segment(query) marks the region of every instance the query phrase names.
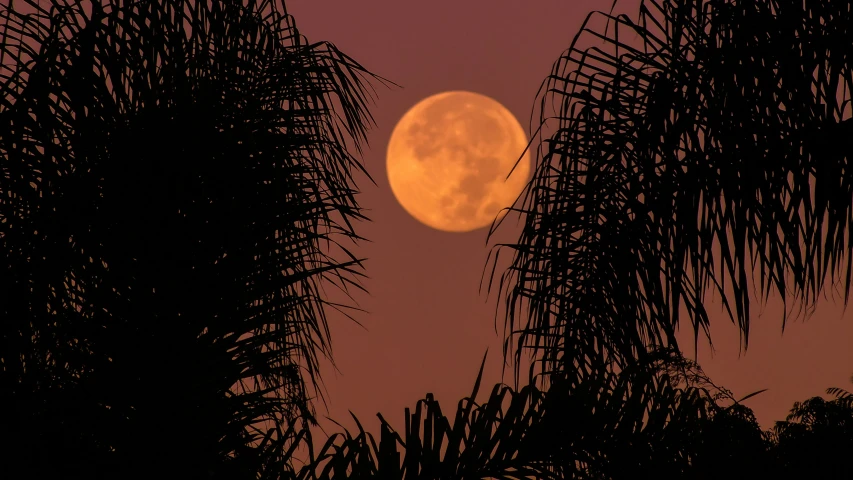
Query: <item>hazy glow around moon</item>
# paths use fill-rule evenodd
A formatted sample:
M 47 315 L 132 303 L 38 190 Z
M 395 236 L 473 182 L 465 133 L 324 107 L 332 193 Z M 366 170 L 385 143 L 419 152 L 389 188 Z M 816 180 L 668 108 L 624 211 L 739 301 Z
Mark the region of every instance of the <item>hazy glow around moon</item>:
M 529 154 L 525 155 L 511 176 L 506 179 L 527 144 L 527 138 L 521 126 L 512 113 L 496 101 L 483 95 L 464 91 L 450 91 L 431 96 L 419 102 L 406 113 L 397 124 L 390 138 L 387 154 L 387 173 L 393 193 L 405 210 L 422 223 L 440 230 L 458 232 L 470 231 L 490 225 L 503 208 L 511 206 L 521 192 L 529 178 L 530 170 Z

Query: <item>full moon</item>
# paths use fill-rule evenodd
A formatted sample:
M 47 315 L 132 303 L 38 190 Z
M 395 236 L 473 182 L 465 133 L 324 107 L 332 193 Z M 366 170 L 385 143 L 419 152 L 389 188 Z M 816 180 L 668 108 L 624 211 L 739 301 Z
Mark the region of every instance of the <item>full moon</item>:
M 403 208 L 421 223 L 442 231 L 467 232 L 490 225 L 505 208 L 513 204 L 529 179 L 530 169 L 529 153 L 525 152 L 517 167 L 513 168 L 527 145 L 527 137 L 517 119 L 500 103 L 484 95 L 465 91 L 450 91 L 427 97 L 408 110 L 394 128 L 388 145 L 386 167 L 392 191 Z

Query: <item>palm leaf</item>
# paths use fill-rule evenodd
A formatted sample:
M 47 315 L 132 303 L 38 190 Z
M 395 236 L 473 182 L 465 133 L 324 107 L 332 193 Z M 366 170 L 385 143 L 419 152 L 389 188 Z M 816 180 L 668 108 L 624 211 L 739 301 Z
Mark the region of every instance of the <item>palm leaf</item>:
M 438 401 L 429 393 L 412 410 L 406 409 L 405 431 L 398 435 L 380 413 L 381 431 L 379 445 L 357 420 L 358 435 L 346 431 L 330 438 L 313 461 L 295 475 L 300 480 L 328 480 L 336 478 L 445 479 L 464 478 L 615 479 L 654 476 L 670 478 L 698 473 L 700 464 L 704 470 L 740 468 L 764 446 L 760 430 L 748 409 L 732 409 L 735 404 L 728 393 L 714 386 L 695 364 L 671 351 L 660 351 L 649 357 L 651 362 L 621 372 L 603 364 L 577 385 L 556 377 L 546 392 L 529 385 L 517 391 L 506 385 L 495 385 L 487 401 L 479 406 L 474 402 L 482 372 L 482 365 L 472 395 L 459 402 L 454 421 L 443 414 Z M 739 457 L 736 452 L 714 450 L 723 441 L 752 448 Z
M 834 285 L 843 281 L 846 301 L 851 287 L 851 233 L 853 229 L 853 169 L 848 167 L 853 138 L 851 51 L 853 47 L 853 15 L 847 2 L 647 0 L 636 18 L 592 13 L 568 50 L 561 57 L 540 91 L 543 141 L 535 173 L 517 208 L 525 226 L 517 243 L 495 246 L 513 252 L 513 261 L 498 283 L 499 296 L 505 294 L 506 323 L 511 332 L 504 352 L 514 348 L 517 359 L 526 348 L 539 358 L 542 374 L 581 369 L 598 354 L 627 365 L 652 348 L 677 345 L 675 331 L 685 309 L 697 341 L 701 330 L 710 340 L 706 293 L 719 294 L 730 317 L 737 323 L 746 349 L 750 324 L 750 287 L 766 298 L 772 292 L 810 309 L 828 280 Z M 589 25 L 595 19 L 607 19 L 607 35 Z
M 834 396 L 836 402 L 846 406 L 851 409 L 853 409 L 853 392 L 837 387 L 831 387 L 827 389 L 826 393 Z M 851 376 L 850 382 L 853 383 L 853 376 Z
M 362 264 L 348 246 L 359 239 L 353 224 L 364 217 L 356 201 L 353 173 L 365 170 L 354 155 L 371 121 L 366 109 L 372 75 L 329 43 L 307 43 L 279 0 L 211 1 L 28 0 L 0 6 L 0 287 L 0 384 L 0 403 L 13 406 L 4 415 L 14 428 L 3 430 L 8 454 L 39 476 L 109 472 L 118 477 L 145 476 L 168 464 L 174 474 L 230 475 L 228 466 L 242 461 L 242 475 L 278 477 L 285 468 L 285 454 L 314 419 L 309 387 L 319 382 L 318 356 L 331 354 L 325 310 L 331 306 L 323 286 L 335 286 L 345 293 L 358 285 Z M 78 424 L 67 424 L 75 414 L 84 419 Z

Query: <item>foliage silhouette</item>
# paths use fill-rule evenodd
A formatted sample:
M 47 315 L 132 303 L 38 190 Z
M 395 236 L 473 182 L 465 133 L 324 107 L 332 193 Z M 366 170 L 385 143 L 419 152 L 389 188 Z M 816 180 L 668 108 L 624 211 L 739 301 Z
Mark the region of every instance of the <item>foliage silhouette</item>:
M 837 387 L 828 388 L 826 393 L 835 396 L 839 404 L 845 405 L 853 408 L 853 392 Z M 853 383 L 853 377 L 852 375 L 849 382 Z
M 813 397 L 803 402 L 796 402 L 786 420 L 777 422 L 772 432 L 774 439 L 773 464 L 778 474 L 793 478 L 850 478 L 853 474 L 853 467 L 849 460 L 849 455 L 853 448 L 853 404 L 845 400 L 850 397 L 840 397 L 828 401 L 820 397 Z
M 0 5 L 0 52 L 2 100 L 0 107 L 0 270 L 0 391 L 4 468 L 35 478 L 277 478 L 290 467 L 288 449 L 298 444 L 314 419 L 310 388 L 318 382 L 317 357 L 330 352 L 325 310 L 331 306 L 323 287 L 357 288 L 362 264 L 346 247 L 359 239 L 352 222 L 364 218 L 356 201 L 353 173 L 364 170 L 355 155 L 372 120 L 366 109 L 375 77 L 329 43 L 308 43 L 278 0 L 204 1 L 28 0 Z
M 486 404 L 474 404 L 484 368 L 451 424 L 431 394 L 408 411 L 403 436 L 382 420 L 380 442 L 362 428 L 333 436 L 315 456 L 308 428 L 314 418 L 308 387 L 317 383 L 317 356 L 330 353 L 325 319 L 323 283 L 357 289 L 361 265 L 346 243 L 359 239 L 351 222 L 361 219 L 352 174 L 364 168 L 350 152 L 364 139 L 371 74 L 327 43 L 307 44 L 280 2 L 259 0 L 154 2 L 53 0 L 47 9 L 26 0 L 35 13 L 23 16 L 12 3 L 1 8 L 3 102 L 0 107 L 0 236 L 3 273 L 0 277 L 0 403 L 12 406 L 2 417 L 3 453 L 33 477 L 146 478 L 150 477 L 331 479 L 336 478 L 706 478 L 808 470 L 804 443 L 818 437 L 826 453 L 849 445 L 850 393 L 831 388 L 838 398 L 800 403 L 771 436 L 761 432 L 751 412 L 679 354 L 674 334 L 683 304 L 697 332 L 709 324 L 703 301 L 707 286 L 720 293 L 747 340 L 749 324 L 747 261 L 758 263 L 762 295 L 794 284 L 794 296 L 806 306 L 843 270 L 853 189 L 849 172 L 851 15 L 841 2 L 646 1 L 638 21 L 600 13 L 615 25 L 609 37 L 586 26 L 547 80 L 542 101 L 559 100 L 558 123 L 520 208 L 526 226 L 514 251 L 513 267 L 500 279 L 512 341 L 539 353 L 545 386 L 495 386 Z M 303 441 L 311 450 L 308 465 L 295 470 L 291 455 Z M 583 35 L 604 41 L 605 47 L 580 48 Z M 639 36 L 642 48 L 625 39 L 624 29 Z M 516 329 L 525 301 L 530 320 Z M 848 256 L 845 283 L 849 294 L 851 262 Z
M 504 295 L 508 334 L 505 356 L 512 348 L 517 359 L 526 348 L 536 357 L 543 385 L 553 373 L 576 372 L 579 379 L 598 362 L 611 358 L 623 366 L 642 358 L 650 347 L 678 346 L 674 332 L 685 309 L 697 340 L 701 329 L 710 341 L 708 313 L 703 302 L 709 290 L 720 295 L 731 319 L 737 322 L 746 349 L 749 330 L 750 284 L 765 298 L 773 291 L 785 299 L 788 292 L 804 308 L 811 308 L 827 282 L 844 282 L 846 303 L 850 291 L 853 196 L 853 169 L 848 168 L 853 132 L 851 113 L 853 18 L 849 2 L 776 0 L 737 3 L 729 0 L 645 0 L 637 19 L 598 12 L 591 14 L 540 90 L 540 134 L 551 133 L 542 143 L 534 176 L 515 210 L 523 217 L 523 230 L 517 243 L 495 245 L 493 266 L 503 248 L 513 253 L 512 265 L 496 281 L 494 268 L 487 284 Z M 605 34 L 589 26 L 591 18 L 608 21 Z M 557 120 L 553 133 L 548 132 L 549 120 Z M 556 105 L 553 117 L 547 108 Z
M 381 431 L 379 445 L 356 418 L 359 431 L 355 437 L 349 431 L 331 437 L 312 463 L 299 471 L 296 480 L 346 478 L 490 478 L 589 479 L 682 478 L 689 479 L 736 478 L 845 478 L 851 473 L 847 455 L 853 445 L 853 408 L 840 397 L 830 401 L 817 397 L 795 404 L 788 419 L 768 432 L 762 432 L 751 410 L 724 389 L 714 385 L 696 365 L 671 350 L 654 352 L 655 361 L 640 369 L 618 373 L 602 369 L 597 391 L 590 380 L 582 384 L 584 391 L 557 377 L 546 392 L 530 384 L 517 392 L 505 385 L 496 385 L 486 403 L 477 406 L 473 401 L 480 386 L 482 364 L 472 394 L 461 401 L 454 422 L 443 416 L 438 402 L 429 394 L 415 406 L 414 415 L 406 408 L 406 431 L 402 436 L 393 430 L 380 413 Z M 642 407 L 649 398 L 651 409 Z
M 429 394 L 417 404 L 413 413 L 406 409 L 406 431 L 400 436 L 379 413 L 381 432 L 379 444 L 356 417 L 358 435 L 347 432 L 330 437 L 312 463 L 298 472 L 297 480 L 328 480 L 336 478 L 438 478 L 447 479 L 480 478 L 513 479 L 521 478 L 564 479 L 703 478 L 712 473 L 737 472 L 734 478 L 746 478 L 767 468 L 769 440 L 761 431 L 750 410 L 732 398 L 730 393 L 713 385 L 698 366 L 670 349 L 647 356 L 648 363 L 636 363 L 631 369 L 617 372 L 607 365 L 599 364 L 594 378 L 590 377 L 579 388 L 558 377 L 545 392 L 530 384 L 517 391 L 507 385 L 495 385 L 487 402 L 477 406 L 473 401 L 480 386 L 482 364 L 472 394 L 460 402 L 453 422 L 443 415 L 438 402 Z
M 499 286 L 508 289 L 507 322 L 519 340 L 517 358 L 528 339 L 541 356 L 548 390 L 528 386 L 518 392 L 500 384 L 486 403 L 471 411 L 472 396 L 462 402 L 454 425 L 441 415 L 437 402 L 428 395 L 406 419 L 405 442 L 383 421 L 380 445 L 359 425 L 359 434 L 331 438 L 320 454 L 321 461 L 299 477 L 464 478 L 717 478 L 752 478 L 775 471 L 787 479 L 785 468 L 777 469 L 773 436 L 761 431 L 751 411 L 697 373 L 685 374 L 687 363 L 674 348 L 679 302 L 685 301 L 697 332 L 709 322 L 702 303 L 706 287 L 713 285 L 728 303 L 724 282 L 734 283 L 735 313 L 746 342 L 749 316 L 746 246 L 759 266 L 764 297 L 774 288 L 784 296 L 785 278 L 793 273 L 797 299 L 813 304 L 828 272 L 834 280 L 848 246 L 836 233 L 848 227 L 846 213 L 851 201 L 848 184 L 824 185 L 828 178 L 839 180 L 849 150 L 843 142 L 830 142 L 832 130 L 849 128 L 849 65 L 843 52 L 849 39 L 849 14 L 824 5 L 797 14 L 792 3 L 648 2 L 638 24 L 625 17 L 604 16 L 639 33 L 648 50 L 640 51 L 612 36 L 585 31 L 619 49 L 609 54 L 600 48 L 579 51 L 576 42 L 554 71 L 545 96 L 559 97 L 561 122 L 519 211 L 525 215 L 526 228 L 515 250 L 514 264 Z M 789 43 L 809 42 L 805 51 L 768 60 L 762 41 L 773 32 Z M 523 328 L 513 329 L 524 300 L 532 320 Z M 765 177 L 744 175 L 747 158 L 759 163 Z M 770 105 L 769 119 L 750 114 L 738 125 L 739 114 Z M 815 87 L 811 101 L 799 106 L 801 84 Z M 810 192 L 809 175 L 819 176 L 821 193 Z M 758 69 L 757 84 L 744 83 L 753 68 Z M 787 9 L 777 25 L 773 23 L 776 8 Z M 717 247 L 721 273 L 714 270 L 714 243 Z M 645 273 L 646 262 L 661 266 Z M 713 78 L 713 89 L 700 81 Z M 513 400 L 503 408 L 504 393 Z M 785 184 L 793 170 L 794 185 Z

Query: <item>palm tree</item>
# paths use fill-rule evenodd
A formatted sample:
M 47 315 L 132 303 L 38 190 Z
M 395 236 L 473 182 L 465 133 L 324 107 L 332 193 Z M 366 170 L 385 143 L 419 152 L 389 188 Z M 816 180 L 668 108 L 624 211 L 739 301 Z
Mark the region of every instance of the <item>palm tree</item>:
M 540 134 L 544 139 L 534 175 L 517 210 L 523 220 L 523 230 L 517 243 L 498 245 L 493 264 L 505 247 L 513 254 L 511 267 L 496 281 L 500 296 L 504 294 L 508 331 L 504 354 L 513 349 L 517 361 L 526 349 L 538 359 L 539 373 L 529 376 L 544 388 L 558 381 L 571 391 L 587 391 L 601 365 L 611 363 L 619 373 L 646 363 L 663 348 L 680 349 L 674 335 L 684 308 L 693 327 L 695 343 L 702 330 L 710 342 L 709 319 L 703 303 L 709 290 L 720 295 L 731 319 L 739 325 L 743 348 L 748 347 L 750 286 L 767 298 L 771 291 L 811 309 L 828 280 L 834 285 L 843 280 L 847 302 L 853 265 L 849 232 L 853 230 L 853 177 L 847 164 L 853 145 L 851 50 L 853 15 L 845 2 L 650 0 L 643 2 L 637 19 L 598 12 L 591 14 L 540 90 Z M 748 437 L 753 471 L 761 471 L 768 442 L 749 412 L 706 403 L 690 416 L 677 419 L 683 426 L 705 432 L 695 448 L 706 453 L 687 462 L 693 467 L 739 465 L 724 439 Z M 597 19 L 607 20 L 603 31 L 589 26 Z M 748 276 L 757 266 L 758 278 Z
M 317 357 L 331 353 L 324 311 L 331 306 L 323 287 L 357 288 L 362 264 L 347 245 L 359 239 L 353 222 L 364 218 L 355 199 L 354 171 L 364 171 L 355 154 L 372 120 L 366 110 L 372 75 L 329 43 L 307 43 L 279 0 L 206 1 L 52 0 L 46 3 L 27 0 L 0 6 L 0 159 L 0 399 L 4 470 L 26 472 L 28 478 L 75 477 L 145 478 L 176 477 L 277 478 L 291 469 L 289 451 L 306 435 L 313 418 L 312 388 L 318 383 Z
M 541 88 L 540 135 L 550 135 L 543 143 L 535 173 L 516 211 L 523 217 L 523 230 L 517 243 L 495 247 L 513 252 L 512 266 L 497 281 L 500 294 L 506 293 L 506 320 L 510 332 L 504 354 L 515 344 L 516 359 L 527 349 L 537 357 L 543 385 L 551 375 L 569 372 L 579 381 L 594 364 L 610 359 L 625 367 L 661 347 L 679 347 L 674 333 L 686 309 L 697 342 L 701 330 L 710 339 L 705 301 L 707 290 L 720 295 L 731 319 L 739 324 L 743 349 L 748 346 L 751 286 L 766 298 L 773 291 L 810 309 L 827 283 L 844 283 L 846 303 L 852 283 L 853 171 L 848 164 L 853 146 L 852 88 L 853 14 L 847 2 L 776 0 L 737 2 L 726 0 L 645 0 L 636 19 L 599 12 L 592 14 Z M 607 20 L 605 32 L 589 27 L 593 18 Z

